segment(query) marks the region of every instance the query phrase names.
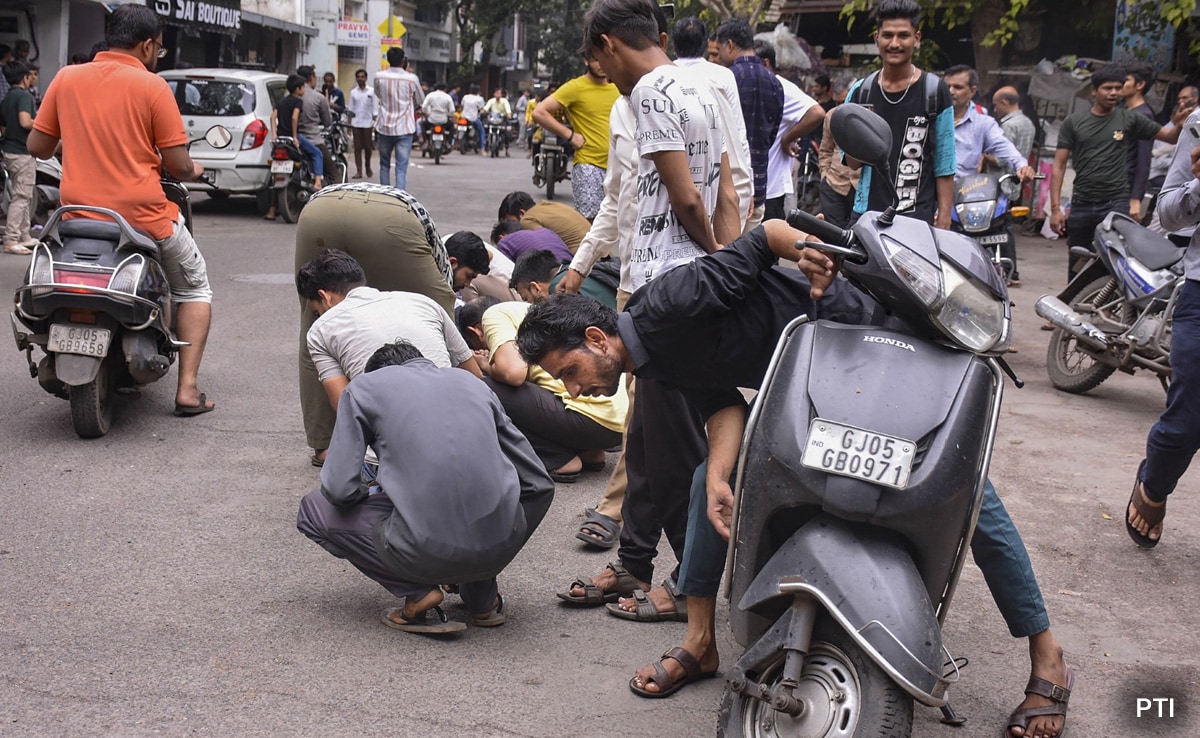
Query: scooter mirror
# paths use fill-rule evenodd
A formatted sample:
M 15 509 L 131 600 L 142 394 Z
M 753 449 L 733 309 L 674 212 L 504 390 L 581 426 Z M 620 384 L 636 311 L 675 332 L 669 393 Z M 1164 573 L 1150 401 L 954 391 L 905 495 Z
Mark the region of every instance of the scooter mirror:
M 836 107 L 833 111 L 830 126 L 834 139 L 845 154 L 854 159 L 880 169 L 886 168 L 890 157 L 892 139 L 891 130 L 886 122 L 877 114 L 858 104 L 848 103 Z
M 215 125 L 208 129 L 204 137 L 207 143 L 214 149 L 222 149 L 228 146 L 232 140 L 232 134 L 227 128 L 221 125 Z

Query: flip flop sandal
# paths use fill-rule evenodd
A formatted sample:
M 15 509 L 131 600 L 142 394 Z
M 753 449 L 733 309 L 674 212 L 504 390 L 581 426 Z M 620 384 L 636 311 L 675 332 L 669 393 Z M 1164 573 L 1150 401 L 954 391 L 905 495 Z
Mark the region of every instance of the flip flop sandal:
M 389 627 L 406 632 L 422 634 L 447 634 L 466 630 L 466 623 L 455 621 L 450 621 L 440 606 L 434 606 L 415 617 L 406 615 L 401 607 L 393 608 L 382 613 L 380 617 L 383 623 Z M 431 612 L 437 616 L 433 619 L 429 618 Z M 397 615 L 400 621 L 393 619 L 392 615 Z
M 587 472 L 596 472 L 601 471 L 606 467 L 606 462 L 603 461 L 599 462 L 583 462 L 582 471 Z
M 1143 485 L 1140 481 L 1141 469 L 1145 462 L 1139 468 L 1125 513 L 1125 524 L 1127 532 L 1132 540 L 1140 547 L 1149 549 L 1158 545 L 1160 539 L 1153 539 L 1146 535 L 1141 534 L 1129 521 L 1128 506 L 1132 505 L 1142 519 L 1148 523 L 1151 530 L 1161 524 L 1165 518 L 1166 504 L 1156 507 L 1148 504 Z
M 1004 735 L 1009 736 L 1013 727 L 1019 727 L 1028 735 L 1028 721 L 1033 718 L 1047 716 L 1063 716 L 1063 723 L 1056 738 L 1064 738 L 1067 731 L 1066 719 L 1068 703 L 1073 688 L 1074 674 L 1072 668 L 1067 666 L 1067 686 L 1063 687 L 1041 678 L 1031 677 L 1025 689 L 1026 695 L 1038 695 L 1049 699 L 1056 704 L 1046 706 L 1017 709 L 1011 714 Z
M 565 472 L 549 471 L 549 475 L 553 481 L 557 483 L 568 484 L 575 483 L 581 478 L 582 472 L 580 471 L 564 473 Z
M 502 597 L 498 593 L 496 606 L 489 612 L 482 615 L 470 615 L 468 622 L 472 625 L 480 627 L 496 627 L 504 624 L 507 619 L 503 611 L 504 605 Z
M 200 392 L 198 404 L 194 406 L 188 406 L 175 404 L 173 414 L 178 417 L 191 417 L 211 412 L 215 410 L 215 404 L 212 408 L 207 406 L 207 402 L 206 393 Z
M 636 684 L 638 678 L 635 674 L 628 684 L 632 692 L 639 696 L 653 699 L 669 697 L 691 682 L 716 676 L 717 671 L 704 672 L 697 659 L 692 654 L 681 648 L 677 647 L 668 650 L 654 666 L 654 674 L 646 681 L 646 685 L 653 683 L 660 687 L 658 692 L 647 691 L 644 686 L 640 687 Z M 684 669 L 684 676 L 676 681 L 664 667 L 663 662 L 668 658 L 676 660 Z
M 654 601 L 649 598 L 647 593 L 639 589 L 632 594 L 636 604 L 636 608 L 633 612 L 621 608 L 619 603 L 608 604 L 606 608 L 609 614 L 619 618 L 639 622 L 662 622 L 666 621 L 687 622 L 687 599 L 678 592 L 668 579 L 663 585 L 673 602 L 676 609 L 672 611 L 660 611 Z
M 590 508 L 585 511 L 584 521 L 574 536 L 579 540 L 590 546 L 601 548 L 610 548 L 618 543 L 621 523 L 608 516 L 598 513 L 594 508 Z
M 621 596 L 629 597 L 635 592 L 641 590 L 641 585 L 622 565 L 610 562 L 606 567 L 615 573 L 617 578 L 617 589 L 610 591 L 605 591 L 593 584 L 591 577 L 581 577 L 574 580 L 567 590 L 556 593 L 557 597 L 571 605 L 590 606 L 596 606 L 616 601 Z M 584 588 L 584 596 L 572 595 L 571 590 L 577 587 Z

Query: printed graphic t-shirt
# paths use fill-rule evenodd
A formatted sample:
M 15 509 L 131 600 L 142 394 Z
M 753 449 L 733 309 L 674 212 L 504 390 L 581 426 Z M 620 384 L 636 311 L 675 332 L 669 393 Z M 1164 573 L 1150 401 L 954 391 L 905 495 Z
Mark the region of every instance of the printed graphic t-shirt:
M 721 158 L 725 150 L 725 138 L 716 112 L 711 85 L 689 70 L 669 64 L 660 66 L 641 78 L 629 96 L 636 123 L 636 143 L 639 157 L 637 186 L 638 218 L 630 258 L 630 278 L 635 290 L 663 271 L 701 255 L 703 251 L 691 238 L 671 208 L 667 189 L 662 183 L 650 154 L 667 151 L 686 152 L 690 172 L 710 217 L 715 210 L 719 185 Z

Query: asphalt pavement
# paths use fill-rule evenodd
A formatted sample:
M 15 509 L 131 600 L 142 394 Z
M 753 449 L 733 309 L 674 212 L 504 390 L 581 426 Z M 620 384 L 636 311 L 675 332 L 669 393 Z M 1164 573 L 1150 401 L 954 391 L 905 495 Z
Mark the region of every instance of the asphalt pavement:
M 573 537 L 585 507 L 596 504 L 612 466 L 558 489 L 552 509 L 528 545 L 501 577 L 510 622 L 497 629 L 472 629 L 454 640 L 435 640 L 387 629 L 377 617 L 395 603 L 387 592 L 295 531 L 298 499 L 318 483 L 303 437 L 296 387 L 297 300 L 292 282 L 294 225 L 261 221 L 248 198 L 218 202 L 195 196 L 197 235 L 216 295 L 213 328 L 201 375 L 202 388 L 218 405 L 212 414 L 184 419 L 171 416 L 174 374 L 121 405 L 108 436 L 85 442 L 72 433 L 67 403 L 41 391 L 12 343 L 0 352 L 0 736 L 498 736 L 714 736 L 723 680 L 701 682 L 664 701 L 637 698 L 625 686 L 633 671 L 682 639 L 683 623 L 639 624 L 560 605 L 554 595 L 578 575 L 597 573 L 615 553 L 584 549 Z M 1200 472 L 1187 475 L 1171 503 L 1163 544 L 1151 552 L 1136 550 L 1124 532 L 1123 511 L 1147 431 L 1163 405 L 1164 393 L 1154 377 L 1117 375 L 1084 397 L 1052 389 L 1044 371 L 1047 337 L 1031 307 L 1038 296 L 1061 288 L 1066 258 L 1062 243 L 1026 238 L 1019 245 L 1024 286 L 1013 290 L 1017 352 L 1009 360 L 1027 386 L 1007 388 L 991 476 L 1024 536 L 1059 638 L 1077 675 L 1068 720 L 1071 736 L 1196 736 L 1200 677 L 1197 571 L 1200 561 Z M 967 565 L 946 629 L 946 646 L 971 662 L 949 695 L 966 726 L 943 726 L 938 711 L 918 708 L 914 735 L 941 738 L 998 736 L 1029 675 L 1025 643 L 1010 638 L 976 567 Z M 416 156 L 409 173 L 409 189 L 426 205 L 444 237 L 465 227 L 487 237 L 502 195 L 519 188 L 537 195 L 523 150 L 507 158 L 452 155 L 439 166 Z M 19 285 L 28 260 L 0 255 L 0 290 Z M 725 628 L 725 601 L 718 610 L 721 657 L 730 664 L 740 652 Z M 665 541 L 656 581 L 674 565 Z M 1164 717 L 1136 706 L 1159 697 Z M 456 597 L 450 596 L 450 616 L 464 617 Z

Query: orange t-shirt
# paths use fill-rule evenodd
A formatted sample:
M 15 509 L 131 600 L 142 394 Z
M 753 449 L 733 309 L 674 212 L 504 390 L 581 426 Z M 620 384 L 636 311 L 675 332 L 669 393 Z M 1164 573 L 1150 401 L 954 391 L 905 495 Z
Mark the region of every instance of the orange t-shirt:
M 56 74 L 42 102 L 33 128 L 63 141 L 63 172 L 60 195 L 62 205 L 87 205 L 107 208 L 118 212 L 135 227 L 160 240 L 172 234 L 179 208 L 168 201 L 160 184 L 160 149 L 183 145 L 189 142 L 178 107 L 166 80 L 147 70 L 135 57 L 117 52 L 100 52 L 91 63 L 64 67 Z

